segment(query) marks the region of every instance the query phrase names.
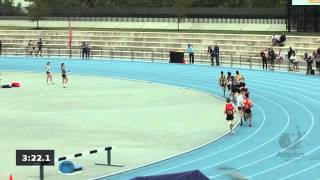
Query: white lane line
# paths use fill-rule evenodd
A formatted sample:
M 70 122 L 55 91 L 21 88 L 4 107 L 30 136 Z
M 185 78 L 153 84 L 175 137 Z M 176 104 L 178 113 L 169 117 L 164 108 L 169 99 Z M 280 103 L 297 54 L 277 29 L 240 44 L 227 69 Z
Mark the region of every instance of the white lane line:
M 219 137 L 208 143 L 182 153 L 171 157 L 159 160 L 143 165 L 131 168 L 131 169 L 126 170 L 117 172 L 107 175 L 105 175 L 89 179 L 90 180 L 96 180 L 98 179 L 107 177 L 123 173 L 138 169 L 139 168 L 141 168 L 154 164 L 171 159 L 195 150 L 210 144 L 222 138 L 226 135 L 230 133 L 228 132 L 226 133 L 220 137 Z M 257 133 L 262 128 L 265 123 L 266 117 L 265 118 L 265 113 L 262 111 L 261 111 L 263 115 L 263 120 L 259 127 L 249 136 L 245 138 L 237 143 L 232 145 L 232 147 L 226 148 L 223 149 L 227 149 L 228 149 L 240 144 L 248 139 Z M 201 92 L 217 97 L 221 99 L 225 99 L 221 97 L 207 92 L 196 89 L 194 89 L 187 87 L 189 89 Z M 123 78 L 114 78 L 117 79 L 123 79 L 127 80 L 136 81 L 135 79 Z M 222 152 L 224 151 L 222 148 L 219 152 L 213 153 L 211 154 L 216 154 L 220 152 Z M 178 86 L 176 87 L 180 87 L 184 88 L 186 87 Z M 202 158 L 198 160 L 205 159 L 206 158 Z M 104 77 L 110 77 L 108 76 L 101 76 Z M 144 80 L 140 80 L 138 81 L 142 81 Z M 159 83 L 157 84 L 161 84 L 163 83 Z M 164 84 L 167 85 L 169 84 Z M 216 91 L 215 89 L 214 91 Z
M 312 121 L 312 125 L 311 126 L 305 135 L 298 141 L 294 143 L 286 148 L 287 149 L 293 146 L 303 140 L 311 131 L 313 129 L 315 120 L 313 115 L 308 108 L 307 108 L 303 105 L 284 96 L 279 95 L 274 93 L 269 92 L 269 93 L 283 97 L 294 103 L 299 105 L 305 109 L 311 116 Z M 276 152 L 264 157 L 264 158 L 257 160 L 240 167 L 239 167 L 234 170 L 239 170 L 245 168 L 262 161 L 271 157 L 272 157 L 280 152 L 285 151 L 283 150 L 281 151 Z M 210 178 L 214 178 L 222 175 L 224 174 L 217 174 L 219 175 L 211 176 L 210 177 Z M 248 177 L 252 177 L 254 176 L 250 176 Z M 258 175 L 258 174 L 259 173 L 255 174 Z M 275 168 L 270 168 L 273 169 Z M 267 92 L 266 90 L 265 92 Z
M 278 180 L 282 180 L 287 179 L 291 177 L 295 176 L 302 173 L 317 167 L 320 166 L 320 163 L 318 163 L 314 165 L 304 169 L 288 175 L 288 176 L 283 177 L 278 179 Z
M 199 170 L 205 171 L 203 170 L 205 170 L 221 164 L 236 159 L 252 152 L 258 149 L 259 149 L 267 144 L 271 142 L 277 138 L 282 134 L 283 134 L 286 129 L 288 128 L 290 120 L 290 118 L 289 114 L 283 106 L 279 104 L 274 101 L 268 99 L 264 97 L 259 95 L 254 95 L 257 96 L 271 102 L 279 107 L 286 114 L 287 118 L 287 122 L 284 128 L 272 138 L 256 147 L 252 149 L 238 155 L 232 158 L 225 160 L 221 162 L 217 163 L 207 166 L 204 167 Z M 215 175 L 217 176 L 210 176 L 210 178 L 213 178 L 218 176 L 220 175 Z
M 220 153 L 224 151 L 232 148 L 240 144 L 248 139 L 252 137 L 261 130 L 261 129 L 265 123 L 266 118 L 265 115 L 265 114 L 261 107 L 255 104 L 258 108 L 260 112 L 261 111 L 263 115 L 263 120 L 259 127 L 251 134 L 247 137 L 230 146 L 224 148 L 220 150 L 206 155 L 199 158 L 194 159 L 190 161 L 183 163 L 182 163 L 178 165 L 163 169 L 154 172 L 149 174 L 149 175 L 153 175 L 157 174 L 170 170 L 185 166 L 196 162 L 201 160 L 206 159 Z
M 311 117 L 312 121 L 312 125 L 311 126 L 308 130 L 306 134 L 297 142 L 296 142 L 288 147 L 286 148 L 289 148 L 297 143 L 298 143 L 304 139 L 305 137 L 309 135 L 314 126 L 315 120 L 313 114 L 307 107 L 302 104 L 297 102 L 298 101 L 291 100 L 291 99 L 281 95 L 267 91 L 264 92 L 269 93 L 278 96 L 282 97 L 296 104 L 297 104 L 303 108 L 308 112 Z M 238 170 L 247 167 L 262 161 L 271 157 L 282 151 L 280 151 L 275 153 L 274 153 L 267 156 L 261 159 L 250 163 L 235 169 Z M 248 177 L 253 177 L 259 175 L 277 168 L 289 163 L 289 162 L 293 162 L 291 161 L 293 160 L 286 162 L 272 168 L 267 169 L 258 173 L 254 174 Z M 284 91 L 279 89 L 278 89 L 280 91 Z M 274 88 L 272 89 L 276 89 L 278 88 Z M 261 90 L 259 91 L 263 91 L 265 90 Z M 294 92 L 289 92 L 292 93 Z M 296 160 L 295 158 L 294 160 Z

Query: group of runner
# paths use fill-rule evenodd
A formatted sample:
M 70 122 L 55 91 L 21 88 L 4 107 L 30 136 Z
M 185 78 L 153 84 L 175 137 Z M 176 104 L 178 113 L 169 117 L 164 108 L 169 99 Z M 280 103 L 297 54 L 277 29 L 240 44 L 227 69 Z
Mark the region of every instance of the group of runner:
M 61 63 L 61 67 L 60 65 L 62 76 L 62 84 L 63 88 L 66 88 L 68 80 L 67 73 L 64 63 Z M 48 85 L 51 84 L 54 84 L 52 80 L 51 67 L 51 63 L 49 62 L 47 62 L 46 67 L 46 72 L 47 76 L 46 81 Z M 50 80 L 50 83 L 49 82 Z
M 245 82 L 244 76 L 238 71 L 237 70 L 235 76 L 233 76 L 231 72 L 228 72 L 226 77 L 223 71 L 222 70 L 219 79 L 219 83 L 223 91 L 224 97 L 226 97 L 226 91 L 227 89 L 229 93 L 229 97 L 226 100 L 226 104 L 224 110 L 225 115 L 226 113 L 226 120 L 228 121 L 228 125 L 230 129 L 230 133 L 234 135 L 233 128 L 234 113 L 238 112 L 239 122 L 240 120 L 240 126 L 242 126 L 244 122 L 248 121 L 249 123 L 249 127 L 252 127 L 252 111 L 251 109 L 253 105 L 252 101 L 249 96 L 249 92 Z

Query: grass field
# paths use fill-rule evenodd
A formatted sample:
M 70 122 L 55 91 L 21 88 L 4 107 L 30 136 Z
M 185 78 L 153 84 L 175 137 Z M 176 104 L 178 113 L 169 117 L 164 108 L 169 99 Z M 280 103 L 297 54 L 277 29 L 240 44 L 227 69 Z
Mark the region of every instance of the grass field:
M 6 145 L 0 147 L 0 160 L 1 164 L 0 173 L 0 179 L 8 179 L 9 174 L 13 174 L 15 180 L 38 180 L 39 167 L 15 167 L 15 149 L 54 149 L 57 157 L 78 153 L 109 145 L 113 146 L 112 156 L 114 164 L 124 164 L 123 168 L 95 166 L 95 162 L 106 161 L 106 154 L 102 153 L 73 160 L 83 165 L 84 169 L 81 173 L 70 176 L 58 174 L 58 166 L 45 168 L 45 180 L 82 180 L 133 167 L 171 156 L 193 148 L 209 141 L 227 131 L 222 112 L 223 103 L 220 99 L 201 93 L 175 87 L 151 83 L 95 77 L 69 75 L 70 81 L 68 88 L 62 88 L 60 81 L 61 77 L 57 74 L 53 75 L 55 84 L 49 86 L 45 82 L 45 73 L 1 72 L 2 84 L 18 81 L 22 83 L 22 88 L 0 89 L 1 108 L 0 113 L 0 130 L 1 142 Z

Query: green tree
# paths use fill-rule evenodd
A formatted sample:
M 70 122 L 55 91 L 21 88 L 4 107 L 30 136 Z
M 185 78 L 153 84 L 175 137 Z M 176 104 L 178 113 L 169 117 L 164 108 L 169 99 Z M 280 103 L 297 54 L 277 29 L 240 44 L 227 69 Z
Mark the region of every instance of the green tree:
M 180 23 L 181 21 L 185 16 L 187 8 L 189 8 L 191 4 L 191 1 L 189 0 L 176 0 L 176 15 L 178 19 L 178 30 L 180 30 Z
M 22 5 L 20 1 L 18 4 L 17 2 L 16 10 L 19 15 L 23 14 L 22 7 Z
M 2 3 L 3 6 L 6 7 L 14 7 L 14 1 L 12 0 L 4 0 Z
M 46 11 L 47 7 L 46 0 L 24 0 L 32 3 L 27 7 L 28 15 L 31 21 L 36 21 L 37 23 L 37 30 L 39 27 L 39 20 L 46 15 Z

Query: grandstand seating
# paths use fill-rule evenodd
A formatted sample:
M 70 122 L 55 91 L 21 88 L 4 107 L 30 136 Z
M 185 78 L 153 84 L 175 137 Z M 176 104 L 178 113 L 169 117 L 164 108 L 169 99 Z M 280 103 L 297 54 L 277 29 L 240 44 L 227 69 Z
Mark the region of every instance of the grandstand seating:
M 106 58 L 117 58 L 167 60 L 169 59 L 169 51 L 185 51 L 188 43 L 192 44 L 196 51 L 195 61 L 203 63 L 209 63 L 209 58 L 206 53 L 208 45 L 214 45 L 216 42 L 220 47 L 222 61 L 226 61 L 237 64 L 242 57 L 243 63 L 249 62 L 256 63 L 260 60 L 259 53 L 262 49 L 270 47 L 270 43 L 271 35 L 239 34 L 195 33 L 152 32 L 109 31 L 73 31 L 73 46 L 72 53 L 73 57 L 80 57 L 80 45 L 82 41 L 89 42 L 92 52 L 93 57 Z M 37 41 L 41 37 L 44 43 L 43 54 L 45 57 L 50 56 L 69 56 L 68 41 L 68 31 L 56 31 L 44 30 L 40 31 L 16 30 L 0 30 L 0 40 L 2 40 L 3 48 L 2 55 L 26 55 L 26 47 L 29 40 Z M 297 51 L 298 59 L 302 60 L 305 52 L 311 53 L 318 48 L 320 44 L 314 42 L 320 41 L 320 37 L 306 36 L 288 36 L 286 46 L 282 47 L 286 52 L 290 45 Z M 276 54 L 279 47 L 274 47 Z

